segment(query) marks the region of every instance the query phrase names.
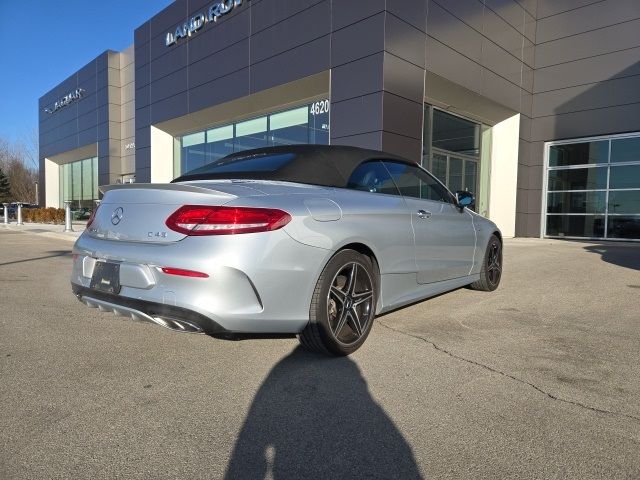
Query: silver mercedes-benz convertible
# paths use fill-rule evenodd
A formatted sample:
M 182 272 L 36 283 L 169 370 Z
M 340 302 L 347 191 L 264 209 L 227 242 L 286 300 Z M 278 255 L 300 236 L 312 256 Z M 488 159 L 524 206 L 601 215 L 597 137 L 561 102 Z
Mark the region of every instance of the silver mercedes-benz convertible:
M 170 184 L 132 184 L 103 187 L 104 196 L 75 245 L 71 283 L 74 294 L 86 305 L 183 332 L 196 332 L 225 337 L 273 334 L 296 334 L 305 348 L 335 355 L 349 355 L 365 342 L 376 315 L 464 286 L 487 291 L 496 290 L 502 275 L 502 238 L 495 224 L 470 210 L 474 200 L 470 192 L 453 193 L 416 163 L 382 152 L 349 147 L 308 145 L 265 148 L 233 154 L 180 176 Z

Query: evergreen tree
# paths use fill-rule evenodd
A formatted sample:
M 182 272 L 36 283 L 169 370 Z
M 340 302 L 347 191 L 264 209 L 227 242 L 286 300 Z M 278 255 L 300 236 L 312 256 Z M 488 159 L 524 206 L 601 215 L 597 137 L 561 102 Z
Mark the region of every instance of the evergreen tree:
M 0 203 L 6 203 L 10 202 L 11 198 L 10 186 L 9 181 L 5 174 L 3 172 L 0 168 Z

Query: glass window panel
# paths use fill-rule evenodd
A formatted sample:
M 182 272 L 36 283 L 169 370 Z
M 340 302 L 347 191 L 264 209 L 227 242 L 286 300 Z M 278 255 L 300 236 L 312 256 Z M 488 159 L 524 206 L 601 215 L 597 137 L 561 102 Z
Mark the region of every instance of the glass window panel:
M 606 192 L 574 192 L 548 193 L 547 210 L 548 213 L 605 213 Z
M 267 131 L 267 117 L 263 117 L 239 123 L 236 126 L 236 136 L 239 137 L 263 133 Z
M 636 137 L 634 138 L 620 139 L 612 140 L 611 147 L 611 162 L 613 163 L 637 161 L 640 161 L 640 137 Z
M 267 131 L 267 117 L 263 117 L 236 124 L 236 137 L 234 147 L 235 152 L 250 149 L 260 148 L 268 146 Z
M 81 162 L 74 162 L 71 164 L 72 172 L 72 186 L 71 184 L 72 191 L 72 195 L 71 199 L 75 201 L 77 200 L 81 200 L 82 175 L 81 168 Z
M 234 138 L 233 125 L 229 125 L 207 131 L 207 154 L 206 159 L 207 163 L 217 160 L 234 152 Z
M 193 134 L 182 136 L 182 146 L 183 148 L 205 143 L 205 132 L 198 132 Z
M 322 102 L 317 102 L 318 104 L 323 103 L 325 107 L 323 112 L 322 108 L 318 109 L 315 102 L 309 108 L 309 118 L 308 122 L 309 128 L 309 143 L 314 144 L 318 144 L 329 145 L 329 114 L 330 102 L 326 100 Z
M 220 159 L 234 152 L 274 145 L 315 143 L 316 144 L 329 144 L 329 100 L 322 100 L 306 106 L 234 124 L 227 125 L 201 132 L 197 132 L 177 139 L 174 151 L 174 176 L 188 172 Z M 266 132 L 269 124 L 270 131 Z
M 251 155 L 247 157 L 236 157 L 232 159 L 222 160 L 210 163 L 198 169 L 186 173 L 191 175 L 224 173 L 225 174 L 253 172 L 272 172 L 281 168 L 295 158 L 295 155 L 291 153 L 260 155 L 259 156 Z
M 234 134 L 233 131 L 233 125 L 225 126 L 213 129 L 207 131 L 207 142 L 210 143 L 226 140 L 233 139 Z
M 253 149 L 261 148 L 269 146 L 269 143 L 267 137 L 266 132 L 262 132 L 264 133 L 247 136 L 240 137 L 236 137 L 234 144 L 234 151 L 238 152 L 246 150 Z
M 73 199 L 73 165 L 74 164 L 70 163 L 67 166 L 67 190 L 68 194 L 66 200 L 68 201 L 72 201 Z
M 442 182 L 445 184 L 447 183 L 446 173 L 447 169 L 447 159 L 446 155 L 436 154 L 433 155 L 432 162 L 431 173 Z
M 434 109 L 433 114 L 432 146 L 441 149 L 475 156 L 479 156 L 480 146 L 480 124 Z
M 309 130 L 309 143 L 312 144 L 329 145 L 329 130 L 315 129 L 313 128 Z
M 634 165 L 632 166 L 612 166 L 610 170 L 610 175 L 609 188 L 613 189 L 634 188 L 640 188 L 640 165 Z
M 396 195 L 400 194 L 387 170 L 380 161 L 374 161 L 365 163 L 357 167 L 347 182 L 347 188 L 374 193 L 379 193 Z
M 462 170 L 463 160 L 459 158 L 451 157 L 449 159 L 449 176 L 447 185 L 449 189 L 453 192 L 461 191 L 463 178 L 462 177 Z
M 604 227 L 605 217 L 602 215 L 547 215 L 547 227 L 546 234 L 550 236 L 590 237 L 604 237 Z
M 305 124 L 304 126 L 294 126 L 271 131 L 271 141 L 273 146 L 282 145 L 286 145 L 305 144 L 309 143 L 308 137 L 309 133 L 308 129 Z
M 271 115 L 269 120 L 271 144 L 273 145 L 304 144 L 309 143 L 309 129 L 308 125 L 310 108 L 306 106 L 300 108 Z M 324 102 L 317 102 L 319 104 L 326 105 Z
M 181 157 L 183 165 L 183 171 L 189 171 L 202 166 L 207 163 L 207 148 L 205 142 L 205 132 L 203 131 L 184 136 L 181 141 L 182 145 L 181 152 Z
M 613 215 L 608 217 L 608 238 L 640 239 L 640 215 L 632 216 L 621 216 Z
M 207 148 L 206 163 L 210 163 L 226 156 L 234 152 L 234 143 L 233 138 L 226 140 L 222 140 L 210 143 L 207 144 Z
M 63 165 L 64 189 L 64 195 L 63 197 L 64 201 L 68 201 L 72 199 L 72 175 L 71 164 L 65 164 Z
M 548 187 L 548 191 L 567 190 L 583 190 L 606 189 L 607 181 L 607 167 L 596 167 L 594 168 L 584 168 L 561 170 L 549 170 Z
M 608 163 L 608 157 L 609 141 L 601 141 L 551 146 L 549 152 L 549 166 L 566 166 L 601 163 Z
M 98 180 L 98 157 L 94 157 L 92 160 L 92 164 L 93 184 L 93 200 L 98 200 L 99 195 L 98 194 L 99 181 Z
M 308 122 L 308 108 L 307 106 L 279 113 L 270 116 L 270 127 L 272 131 L 293 126 L 300 125 L 306 126 Z
M 62 202 L 66 201 L 69 196 L 68 188 L 69 188 L 67 165 L 60 165 L 60 175 L 61 179 L 60 188 L 60 197 Z M 61 203 L 61 208 L 63 204 Z
M 296 109 L 271 115 L 269 123 L 270 129 L 270 136 L 272 145 L 309 144 L 309 130 L 308 126 L 309 114 L 309 108 L 305 106 L 301 108 Z
M 208 163 L 207 148 L 207 144 L 201 143 L 182 148 L 181 155 L 183 166 L 183 171 L 189 172 L 188 171 L 201 167 L 207 163 Z M 204 132 L 202 132 L 202 136 L 204 137 Z
M 476 191 L 477 179 L 477 163 L 472 161 L 465 161 L 465 170 L 464 189 L 473 193 L 477 192 Z
M 90 158 L 82 161 L 82 200 L 92 200 L 93 196 L 93 182 L 92 163 L 92 159 Z
M 629 190 L 627 191 L 610 191 L 609 194 L 608 213 L 612 214 L 640 214 L 640 190 Z

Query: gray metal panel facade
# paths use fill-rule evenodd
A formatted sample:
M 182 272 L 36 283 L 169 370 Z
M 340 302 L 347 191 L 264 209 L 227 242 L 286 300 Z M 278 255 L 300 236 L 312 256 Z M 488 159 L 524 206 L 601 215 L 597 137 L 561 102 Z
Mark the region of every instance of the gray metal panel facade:
M 108 106 L 108 96 L 105 92 L 108 88 L 108 52 L 105 52 L 55 87 L 40 98 L 38 103 L 39 121 L 39 204 L 44 205 L 45 201 L 45 159 L 98 141 L 99 108 Z M 47 113 L 44 109 L 50 109 L 56 101 L 79 88 L 83 88 L 85 92 L 84 97 L 52 113 Z
M 120 161 L 121 114 L 120 109 L 121 105 L 120 90 L 121 83 L 120 72 L 120 52 L 106 51 L 100 55 L 41 97 L 38 104 L 39 114 L 39 158 L 40 174 L 39 203 L 44 205 L 46 196 L 44 173 L 45 159 L 92 144 L 97 144 L 99 184 L 107 184 L 113 182 L 119 177 L 121 168 Z M 51 108 L 54 103 L 77 88 L 83 88 L 84 96 L 52 113 L 46 113 L 45 108 Z

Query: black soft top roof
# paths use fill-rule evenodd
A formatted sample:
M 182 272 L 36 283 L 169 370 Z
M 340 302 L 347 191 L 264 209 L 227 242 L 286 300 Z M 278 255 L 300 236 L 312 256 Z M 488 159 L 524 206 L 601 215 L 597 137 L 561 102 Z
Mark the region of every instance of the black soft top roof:
M 187 173 L 175 179 L 172 183 L 196 180 L 237 179 L 272 180 L 345 188 L 354 170 L 362 163 L 368 160 L 379 159 L 392 160 L 403 163 L 414 165 L 416 163 L 395 155 L 379 151 L 347 146 L 307 145 L 294 145 L 287 146 L 269 147 L 239 152 L 227 156 L 217 161 L 229 165 L 235 160 L 247 159 L 253 157 L 262 157 L 268 155 L 293 154 L 292 159 L 277 169 L 270 171 L 215 172 L 215 165 L 208 173 L 197 173 L 197 169 L 193 174 Z

